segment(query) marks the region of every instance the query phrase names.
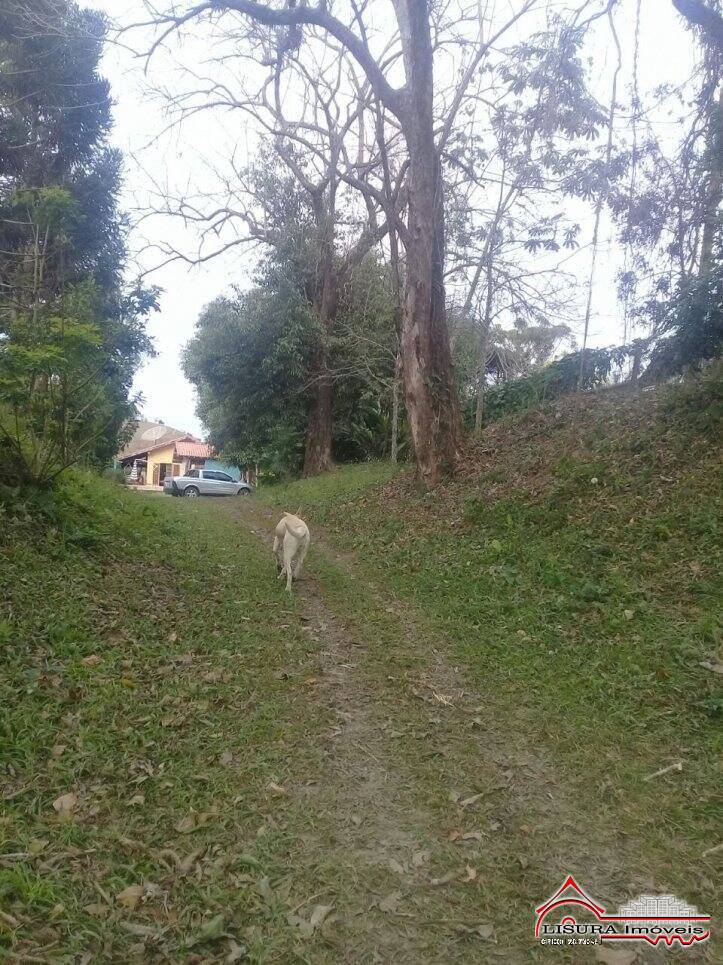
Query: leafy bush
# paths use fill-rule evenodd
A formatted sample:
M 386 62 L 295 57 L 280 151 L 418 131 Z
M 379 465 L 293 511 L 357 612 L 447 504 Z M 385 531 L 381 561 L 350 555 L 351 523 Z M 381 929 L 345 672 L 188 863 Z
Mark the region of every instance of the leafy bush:
M 653 382 L 679 373 L 685 368 L 719 357 L 723 351 L 723 258 L 719 257 L 714 270 L 709 276 L 681 286 L 679 290 L 664 308 L 661 328 L 664 333 L 652 350 L 649 364 L 644 377 L 646 382 Z
M 487 391 L 485 398 L 485 408 L 488 421 L 493 421 L 508 413 L 518 411 L 549 401 L 578 390 L 580 371 L 581 351 L 565 356 L 542 369 L 525 377 L 508 381 Z M 615 367 L 621 365 L 631 350 L 623 347 L 585 349 L 582 385 L 582 390 L 589 391 L 599 387 L 608 381 Z
M 122 468 L 120 467 L 107 467 L 102 474 L 105 479 L 121 484 L 125 484 L 126 480 L 126 477 Z

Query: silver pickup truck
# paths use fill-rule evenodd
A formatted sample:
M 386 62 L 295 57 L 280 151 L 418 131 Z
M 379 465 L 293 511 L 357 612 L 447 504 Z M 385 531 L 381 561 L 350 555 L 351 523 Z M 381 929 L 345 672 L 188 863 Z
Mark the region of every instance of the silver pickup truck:
M 173 477 L 167 475 L 164 480 L 163 491 L 168 494 L 193 498 L 203 495 L 249 495 L 252 491 L 252 486 L 246 482 L 235 480 L 228 474 L 219 470 L 191 469 L 185 475 Z

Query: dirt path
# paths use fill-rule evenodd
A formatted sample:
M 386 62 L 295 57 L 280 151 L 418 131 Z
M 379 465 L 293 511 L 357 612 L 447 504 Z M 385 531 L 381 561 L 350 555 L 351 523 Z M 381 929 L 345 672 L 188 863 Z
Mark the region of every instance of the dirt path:
M 444 641 L 426 639 L 412 612 L 378 585 L 358 579 L 352 559 L 334 549 L 315 533 L 311 564 L 294 592 L 303 599 L 305 627 L 315 642 L 314 694 L 339 721 L 330 734 L 325 773 L 319 782 L 303 790 L 317 825 L 305 847 L 359 875 L 342 916 L 346 931 L 343 961 L 440 961 L 523 962 L 542 951 L 532 943 L 533 909 L 572 872 L 593 892 L 611 903 L 655 886 L 653 882 L 636 879 L 627 869 L 636 867 L 630 843 L 582 813 L 568 797 L 564 782 L 539 743 L 520 746 L 505 729 L 504 722 L 491 720 L 482 694 L 471 692 L 461 671 L 453 665 Z M 270 547 L 276 513 L 255 502 L 225 502 L 222 509 L 238 519 Z M 595 961 L 595 950 L 542 950 L 549 961 Z M 357 604 L 339 610 L 339 593 L 328 592 L 331 579 L 346 581 Z M 660 950 L 639 948 L 637 962 L 663 961 Z M 629 950 L 623 958 L 610 953 L 605 961 L 633 962 Z
M 308 572 L 294 590 L 303 598 L 305 629 L 317 645 L 314 661 L 314 694 L 338 721 L 331 729 L 323 779 L 299 790 L 307 797 L 309 810 L 315 815 L 315 830 L 304 843 L 305 859 L 333 849 L 347 869 L 357 869 L 359 888 L 354 890 L 354 901 L 343 910 L 344 924 L 356 941 L 344 949 L 345 962 L 404 962 L 469 960 L 469 948 L 455 948 L 464 931 L 457 931 L 438 945 L 433 929 L 418 926 L 426 905 L 432 922 L 438 923 L 444 909 L 436 894 L 426 898 L 421 892 L 432 847 L 432 816 L 419 806 L 410 803 L 410 776 L 400 767 L 393 748 L 394 734 L 388 707 L 360 667 L 363 645 L 324 603 L 318 581 Z M 237 505 L 233 513 L 271 549 L 273 515 L 247 502 L 239 513 Z M 417 892 L 415 913 L 410 912 L 405 900 Z

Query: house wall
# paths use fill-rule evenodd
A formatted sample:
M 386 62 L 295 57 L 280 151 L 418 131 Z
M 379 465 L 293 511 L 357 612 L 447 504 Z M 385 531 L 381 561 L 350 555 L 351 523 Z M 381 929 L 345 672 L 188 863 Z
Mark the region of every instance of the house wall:
M 148 484 L 153 484 L 154 480 L 154 476 L 155 466 L 159 466 L 164 463 L 168 464 L 172 463 L 175 449 L 175 442 L 164 447 L 156 449 L 148 453 L 148 463 L 147 467 L 146 480 Z

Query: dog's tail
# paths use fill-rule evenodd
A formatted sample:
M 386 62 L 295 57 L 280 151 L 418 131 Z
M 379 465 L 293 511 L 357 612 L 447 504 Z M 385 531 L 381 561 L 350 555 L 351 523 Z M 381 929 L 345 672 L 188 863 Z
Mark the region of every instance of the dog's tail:
M 298 518 L 295 514 L 284 512 L 284 517 L 286 517 L 286 526 L 296 539 L 301 540 L 308 537 L 309 533 L 308 528 L 302 520 L 298 520 L 301 524 L 300 526 L 292 524 L 289 519 L 289 517 Z

